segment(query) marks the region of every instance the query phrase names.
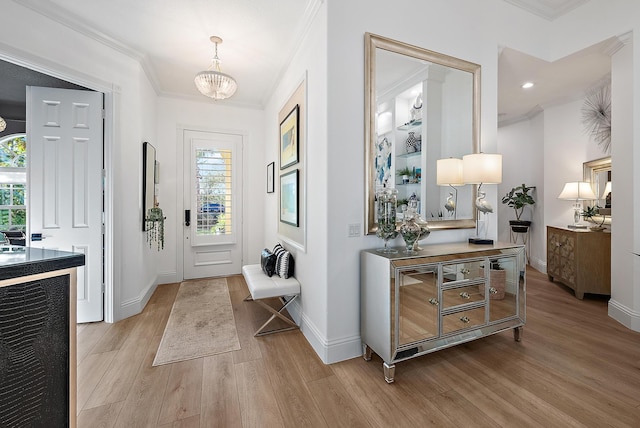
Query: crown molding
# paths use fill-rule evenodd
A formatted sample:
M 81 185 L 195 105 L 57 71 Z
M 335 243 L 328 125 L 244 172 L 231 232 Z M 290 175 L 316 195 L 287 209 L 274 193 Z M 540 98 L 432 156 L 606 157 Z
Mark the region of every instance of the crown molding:
M 552 21 L 561 16 L 566 14 L 591 0 L 564 0 L 551 2 L 538 0 L 503 0 L 506 2 L 534 14 L 547 20 Z
M 143 54 L 124 43 L 110 36 L 87 25 L 80 17 L 49 2 L 44 2 L 40 0 L 13 0 L 14 2 L 62 25 L 93 40 L 127 56 L 137 61 L 149 80 L 156 94 L 161 93 L 161 87 L 148 59 L 147 55 Z
M 626 45 L 632 41 L 632 34 L 631 30 L 618 36 L 612 37 L 610 42 L 603 49 L 603 53 L 607 55 L 612 56 L 616 53 Z

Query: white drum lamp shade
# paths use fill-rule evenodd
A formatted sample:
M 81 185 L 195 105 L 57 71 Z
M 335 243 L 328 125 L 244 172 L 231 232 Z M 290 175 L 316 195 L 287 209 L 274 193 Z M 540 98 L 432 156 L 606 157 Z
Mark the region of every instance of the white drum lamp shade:
M 455 158 L 437 159 L 437 172 L 436 170 L 437 185 L 446 186 L 446 185 L 457 186 L 461 186 L 465 184 L 463 180 L 463 163 L 462 159 Z
M 475 153 L 463 156 L 463 182 L 467 184 L 500 184 L 502 181 L 502 155 L 498 154 Z

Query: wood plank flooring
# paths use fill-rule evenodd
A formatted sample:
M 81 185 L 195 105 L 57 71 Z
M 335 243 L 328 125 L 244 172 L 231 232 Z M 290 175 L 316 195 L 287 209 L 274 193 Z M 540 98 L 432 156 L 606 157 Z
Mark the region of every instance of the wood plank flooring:
M 640 333 L 632 332 L 607 316 L 607 298 L 587 295 L 583 301 L 575 298 L 572 291 L 560 284 L 547 282 L 546 276 L 529 268 L 527 272 L 527 322 L 521 343 L 514 342 L 512 332 L 506 332 L 397 364 L 395 384 L 385 384 L 381 359 L 375 355 L 370 363 L 358 358 L 331 365 L 324 365 L 298 330 L 254 339 L 253 332 L 268 318 L 266 310 L 242 299 L 249 293 L 241 275 L 227 278 L 242 350 L 158 367 L 151 366 L 179 286 L 175 284 L 159 285 L 143 313 L 115 324 L 96 323 L 78 326 L 78 427 L 113 427 L 439 427 L 640 427 Z

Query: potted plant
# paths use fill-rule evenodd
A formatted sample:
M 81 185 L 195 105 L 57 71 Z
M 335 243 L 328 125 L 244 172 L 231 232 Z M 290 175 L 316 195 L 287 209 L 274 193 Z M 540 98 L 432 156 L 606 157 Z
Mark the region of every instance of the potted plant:
M 531 221 L 521 220 L 520 218 L 524 210 L 524 207 L 528 205 L 534 205 L 535 201 L 529 192 L 536 187 L 532 186 L 529 187 L 524 184 L 521 185 L 513 188 L 502 198 L 502 203 L 514 208 L 516 216 L 516 220 L 510 220 L 510 224 L 513 231 L 517 233 L 526 233 L 531 224 Z
M 410 182 L 410 178 L 414 176 L 414 171 L 408 167 L 404 167 L 406 168 L 399 169 L 396 173 L 397 176 L 401 177 L 402 181 L 402 184 L 407 184 Z
M 594 206 L 589 206 L 582 211 L 581 215 L 584 219 L 588 221 L 596 224 L 595 226 L 591 226 L 589 229 L 593 231 L 602 231 L 606 229 L 603 225 L 606 219 L 606 215 L 602 215 L 601 218 L 595 218 L 601 215 L 599 211 L 601 207 L 596 205 Z

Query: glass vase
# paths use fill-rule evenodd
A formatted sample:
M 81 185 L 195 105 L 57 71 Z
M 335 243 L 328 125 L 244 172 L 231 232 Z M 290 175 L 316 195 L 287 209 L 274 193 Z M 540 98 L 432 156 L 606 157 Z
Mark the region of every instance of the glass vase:
M 389 239 L 394 239 L 399 234 L 396 228 L 397 206 L 397 190 L 385 188 L 376 193 L 377 205 L 377 214 L 378 228 L 375 235 L 384 240 L 384 247 L 377 250 L 377 251 L 388 254 L 393 253 L 397 253 L 397 250 L 388 247 L 388 243 Z
M 413 244 L 412 250 L 414 253 L 423 249 L 418 245 L 420 240 L 424 239 L 430 234 L 430 230 L 426 221 L 421 218 L 417 210 L 417 199 L 413 199 L 408 202 L 407 212 L 409 216 L 413 217 L 413 221 L 417 224 L 420 229 L 419 236 L 415 240 Z

